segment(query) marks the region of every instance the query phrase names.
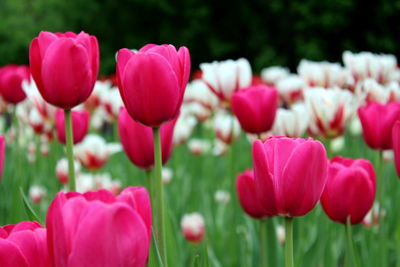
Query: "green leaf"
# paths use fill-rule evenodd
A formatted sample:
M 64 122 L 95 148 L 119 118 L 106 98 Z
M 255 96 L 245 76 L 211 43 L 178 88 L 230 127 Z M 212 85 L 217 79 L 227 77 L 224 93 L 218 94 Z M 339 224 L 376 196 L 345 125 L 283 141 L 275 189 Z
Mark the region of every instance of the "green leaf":
M 25 209 L 26 212 L 30 220 L 39 222 L 39 223 L 43 225 L 42 219 L 41 221 L 38 216 L 33 209 L 30 204 L 29 201 L 25 195 L 22 188 L 20 186 L 20 192 Z

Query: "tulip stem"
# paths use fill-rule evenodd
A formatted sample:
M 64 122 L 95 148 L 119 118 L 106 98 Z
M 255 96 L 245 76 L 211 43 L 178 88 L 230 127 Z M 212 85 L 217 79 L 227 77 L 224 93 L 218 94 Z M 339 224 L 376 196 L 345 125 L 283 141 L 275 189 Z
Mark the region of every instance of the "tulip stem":
M 268 257 L 267 238 L 267 223 L 266 219 L 262 219 L 264 220 L 260 220 L 260 229 L 259 231 L 260 235 L 259 240 L 260 244 L 259 249 L 259 253 L 261 260 L 261 264 L 260 266 L 264 267 L 268 266 Z
M 69 173 L 68 178 L 68 182 L 69 190 L 72 191 L 76 191 L 75 174 L 74 166 L 73 145 L 73 133 L 71 115 L 71 110 L 69 109 L 64 109 L 65 120 L 66 142 L 66 149 L 68 161 L 68 169 Z
M 285 239 L 286 237 L 285 244 L 285 267 L 293 267 L 294 265 L 293 252 L 293 218 L 289 217 L 285 217 Z
M 352 232 L 352 227 L 351 223 L 350 216 L 349 216 L 346 221 L 346 230 L 347 248 L 347 254 L 350 259 L 351 265 L 352 266 L 354 267 L 358 267 L 359 266 L 357 261 L 355 249 L 353 241 Z
M 154 149 L 154 155 L 155 159 L 154 161 L 155 165 L 154 168 L 155 188 L 154 196 L 157 200 L 157 205 L 152 207 L 154 208 L 157 207 L 156 212 L 156 234 L 158 242 L 158 246 L 164 266 L 168 267 L 167 258 L 166 244 L 165 231 L 165 225 L 164 200 L 162 178 L 162 159 L 160 131 L 160 127 L 153 127 Z

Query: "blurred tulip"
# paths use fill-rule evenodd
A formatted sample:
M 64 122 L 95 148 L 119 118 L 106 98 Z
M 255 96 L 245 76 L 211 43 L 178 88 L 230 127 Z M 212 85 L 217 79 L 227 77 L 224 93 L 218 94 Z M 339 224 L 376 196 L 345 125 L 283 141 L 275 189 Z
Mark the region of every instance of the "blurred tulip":
M 276 85 L 281 100 L 286 103 L 289 104 L 295 103 L 303 99 L 304 90 L 306 87 L 306 85 L 303 79 L 296 75 L 291 75 L 289 76 L 284 78 L 279 81 Z
M 22 101 L 26 98 L 26 94 L 22 87 L 22 82 L 25 81 L 30 82 L 30 71 L 28 66 L 8 65 L 7 66 L 0 68 L 0 93 L 4 100 L 9 103 L 16 104 Z
M 266 211 L 262 205 L 261 202 L 257 196 L 256 187 L 253 170 L 246 170 L 246 171 L 238 175 L 236 185 L 236 189 L 241 206 L 244 211 L 250 216 L 256 219 L 266 218 L 268 215 Z
M 304 139 L 299 138 L 271 137 L 263 143 L 258 140 L 253 143 L 253 156 L 255 195 L 258 199 L 267 216 L 287 216 L 291 217 L 302 216 L 311 211 L 319 200 L 326 182 L 327 176 L 327 157 L 325 149 L 321 143 L 310 138 Z
M 197 243 L 201 242 L 203 238 L 205 231 L 205 225 L 204 220 L 202 215 L 196 212 L 195 213 L 187 214 L 184 215 L 181 221 L 181 229 L 185 238 L 190 242 Z
M 215 61 L 211 63 L 203 63 L 199 65 L 203 73 L 202 76 L 203 81 L 207 84 L 214 94 L 219 98 L 223 105 L 229 105 L 233 93 L 243 88 L 249 87 L 251 85 L 252 77 L 252 72 L 250 64 L 247 59 L 241 58 L 237 60 L 228 60 L 219 62 Z
M 230 193 L 228 191 L 224 190 L 217 190 L 214 195 L 214 199 L 217 203 L 222 204 L 226 204 L 230 202 L 231 198 Z
M 122 108 L 118 120 L 118 126 L 120 139 L 125 152 L 133 164 L 143 169 L 151 169 L 154 164 L 154 142 L 152 129 L 137 122 L 132 119 L 125 108 Z M 165 124 L 160 127 L 162 158 L 163 165 L 169 160 L 173 147 L 172 139 L 173 137 L 174 128 L 177 118 Z
M 305 102 L 311 116 L 309 131 L 312 136 L 321 136 L 327 138 L 334 138 L 343 134 L 347 125 L 355 111 L 355 105 L 353 95 L 348 91 L 337 88 L 327 89 L 314 87 L 316 88 L 308 89 L 305 93 Z
M 56 165 L 56 176 L 61 183 L 65 185 L 68 184 L 68 162 L 67 158 L 63 158 L 59 160 Z M 81 166 L 79 162 L 78 161 L 74 161 L 74 164 L 75 176 L 78 176 L 80 171 Z
M 272 129 L 272 135 L 277 136 L 298 137 L 302 137 L 306 131 L 309 126 L 310 120 L 310 115 L 304 104 L 300 103 L 293 104 L 289 109 L 279 108 L 277 111 L 276 117 Z
M 187 87 L 184 97 L 184 101 L 188 103 L 195 102 L 199 103 L 201 105 L 208 110 L 212 111 L 216 109 L 218 106 L 218 99 L 214 93 L 210 90 L 204 81 L 200 80 L 194 80 L 188 84 Z
M 61 192 L 56 195 L 48 210 L 46 223 L 48 231 L 48 241 L 49 255 L 53 266 L 72 266 L 77 267 L 90 266 L 94 267 L 107 266 L 114 266 L 139 267 L 145 266 L 147 262 L 151 235 L 152 222 L 150 200 L 146 189 L 142 187 L 128 187 L 116 197 L 106 190 L 93 191 L 82 194 L 74 192 L 65 193 Z
M 266 68 L 265 68 L 261 70 L 261 77 L 264 82 L 271 86 L 276 86 L 277 83 L 281 80 L 289 76 L 290 74 L 289 70 L 286 68 L 278 66 L 274 66 Z
M 208 140 L 204 139 L 191 139 L 190 141 L 189 139 L 188 145 L 190 152 L 194 155 L 201 155 L 208 152 L 209 151 L 211 147 L 211 143 Z
M 4 136 L 0 135 L 0 181 L 2 178 L 4 165 L 6 153 L 6 141 Z
M 330 150 L 334 153 L 338 153 L 343 150 L 343 149 L 345 146 L 345 138 L 344 136 L 340 136 L 331 140 L 330 145 Z
M 122 99 L 128 112 L 134 120 L 144 125 L 151 127 L 157 127 L 175 118 L 179 112 L 190 73 L 190 56 L 187 47 L 182 47 L 177 51 L 173 45 L 156 45 L 150 44 L 143 47 L 136 53 L 126 48 L 119 50 L 117 64 L 117 75 L 118 85 Z
M 163 184 L 169 184 L 171 181 L 173 177 L 173 173 L 172 169 L 164 167 L 162 169 L 162 180 Z
M 36 204 L 39 204 L 42 200 L 47 195 L 47 191 L 45 187 L 37 185 L 32 185 L 29 189 L 29 196 L 32 202 Z
M 276 235 L 277 239 L 280 244 L 284 244 L 286 240 L 286 235 L 284 226 L 280 225 L 278 225 L 277 227 L 276 225 L 275 232 L 276 230 Z
M 14 225 L 6 225 L 0 228 L 0 266 L 5 267 L 51 267 L 47 250 L 46 229 L 36 222 L 24 221 Z
M 384 105 L 379 103 L 374 102 L 370 102 L 366 106 L 358 108 L 358 113 L 361 123 L 363 131 L 362 132 L 364 140 L 369 147 L 373 149 L 380 150 L 392 149 L 392 130 L 393 126 L 397 120 L 400 120 L 400 103 L 396 102 Z
M 90 115 L 88 111 L 84 110 L 72 110 L 71 115 L 72 120 L 73 138 L 73 143 L 76 144 L 82 141 L 89 129 L 89 125 Z M 66 143 L 65 130 L 65 123 L 64 110 L 59 109 L 56 113 L 55 117 L 57 136 L 60 143 L 64 144 Z
M 240 133 L 240 125 L 237 119 L 223 110 L 220 110 L 214 117 L 213 125 L 215 134 L 218 139 L 226 144 L 230 144 L 239 137 Z
M 29 52 L 31 73 L 43 98 L 49 103 L 63 109 L 70 109 L 84 102 L 90 95 L 93 89 L 99 70 L 99 49 L 96 37 L 88 35 L 84 31 L 77 34 L 71 32 L 61 33 L 52 33 L 41 31 L 39 36 L 33 39 L 31 43 Z
M 376 187 L 376 178 L 373 166 L 368 160 L 362 159 L 357 159 L 343 158 L 338 156 L 331 159 L 328 169 L 328 179 L 323 193 L 321 197 L 321 204 L 326 214 L 334 221 L 345 224 L 349 216 L 351 224 L 357 224 L 361 222 L 371 208 L 375 199 Z
M 278 96 L 277 92 L 274 88 L 262 85 L 252 86 L 234 93 L 231 100 L 232 110 L 234 114 L 238 119 L 243 130 L 249 133 L 258 134 L 265 132 L 271 129 L 275 118 L 276 111 L 278 107 Z
M 379 84 L 377 81 L 371 78 L 368 78 L 359 82 L 355 90 L 355 94 L 362 98 L 364 98 L 366 102 L 378 102 L 384 104 L 400 100 L 400 87 L 398 83 L 393 81 L 386 85 Z
M 196 119 L 187 108 L 187 104 L 183 104 L 185 105 L 182 105 L 181 111 L 176 123 L 173 136 L 174 144 L 176 145 L 180 145 L 184 143 L 185 143 L 192 133 L 197 123 Z
M 95 170 L 99 169 L 104 165 L 105 165 L 109 157 L 113 154 L 118 152 L 122 150 L 121 144 L 117 143 L 111 143 L 107 144 L 101 136 L 93 134 L 88 134 L 82 142 L 75 146 L 74 153 L 76 159 L 78 159 L 82 166 L 90 170 Z

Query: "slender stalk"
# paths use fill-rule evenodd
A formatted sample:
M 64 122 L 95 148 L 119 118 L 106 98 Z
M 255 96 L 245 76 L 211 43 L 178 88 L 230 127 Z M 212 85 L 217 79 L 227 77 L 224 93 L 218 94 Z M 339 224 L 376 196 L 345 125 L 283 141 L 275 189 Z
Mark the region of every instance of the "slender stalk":
M 385 163 L 383 159 L 383 151 L 378 151 L 378 169 L 377 173 L 378 187 L 377 200 L 379 207 L 376 215 L 379 219 L 378 218 L 379 224 L 379 239 L 380 257 L 382 266 L 386 266 L 387 264 L 386 241 L 385 234 L 386 236 L 385 221 L 381 220 L 381 216 L 382 212 L 380 211 L 384 210 L 385 204 L 384 206 L 385 182 L 386 184 L 385 177 L 385 171 L 384 167 Z
M 73 145 L 73 132 L 72 128 L 71 111 L 70 109 L 65 109 L 64 112 L 65 117 L 66 145 L 66 149 L 68 161 L 68 171 L 69 169 L 68 182 L 69 190 L 72 191 L 76 191 L 75 174 L 74 166 Z
M 156 212 L 156 216 L 157 223 L 156 234 L 158 243 L 158 247 L 160 251 L 162 261 L 166 267 L 168 266 L 167 259 L 166 242 L 165 227 L 164 200 L 162 178 L 162 159 L 160 131 L 160 127 L 153 127 L 154 149 L 154 158 L 155 156 L 154 164 L 154 173 L 155 183 L 153 195 L 157 200 L 157 206 L 153 206 L 153 208 L 157 207 Z
M 259 245 L 259 254 L 261 263 L 260 266 L 264 267 L 268 266 L 268 259 L 267 236 L 267 219 L 262 219 L 264 220 L 260 220 L 260 225 L 259 223 L 260 228 L 259 233 L 260 233 L 259 240 L 260 244 Z
M 148 186 L 148 190 L 150 195 L 151 201 L 153 201 L 154 188 L 153 188 L 154 186 L 152 174 L 152 170 L 150 169 L 146 170 L 145 169 L 146 177 L 147 182 L 146 180 L 146 182 Z M 153 205 L 151 206 L 155 206 L 154 204 L 155 204 L 154 202 Z
M 293 252 L 293 218 L 289 217 L 285 217 L 285 267 L 293 267 L 294 265 Z
M 347 256 L 350 262 L 351 262 L 351 266 L 356 267 L 360 266 L 358 264 L 358 262 L 356 256 L 355 248 L 353 242 L 352 232 L 352 228 L 350 219 L 350 215 L 347 219 L 346 224 L 346 228 L 345 226 L 346 231 L 347 249 Z

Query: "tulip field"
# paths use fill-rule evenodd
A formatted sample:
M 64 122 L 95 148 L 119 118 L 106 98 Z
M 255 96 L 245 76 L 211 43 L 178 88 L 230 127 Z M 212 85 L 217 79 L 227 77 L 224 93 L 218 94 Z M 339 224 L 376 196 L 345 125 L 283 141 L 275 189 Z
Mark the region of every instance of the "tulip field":
M 400 216 L 396 205 L 400 195 L 400 72 L 395 55 L 343 51 L 342 62 L 335 63 L 301 60 L 295 72 L 280 66 L 267 66 L 259 73 L 254 72 L 249 61 L 244 58 L 214 61 L 193 66 L 190 59 L 190 47 L 148 44 L 137 50 L 124 48 L 117 51 L 115 75 L 99 76 L 99 47 L 97 38 L 84 32 L 51 33 L 43 31 L 33 38 L 29 48 L 29 66 L 11 64 L 0 68 L 0 266 L 42 267 L 126 267 L 157 266 L 168 267 L 335 266 L 400 266 Z

